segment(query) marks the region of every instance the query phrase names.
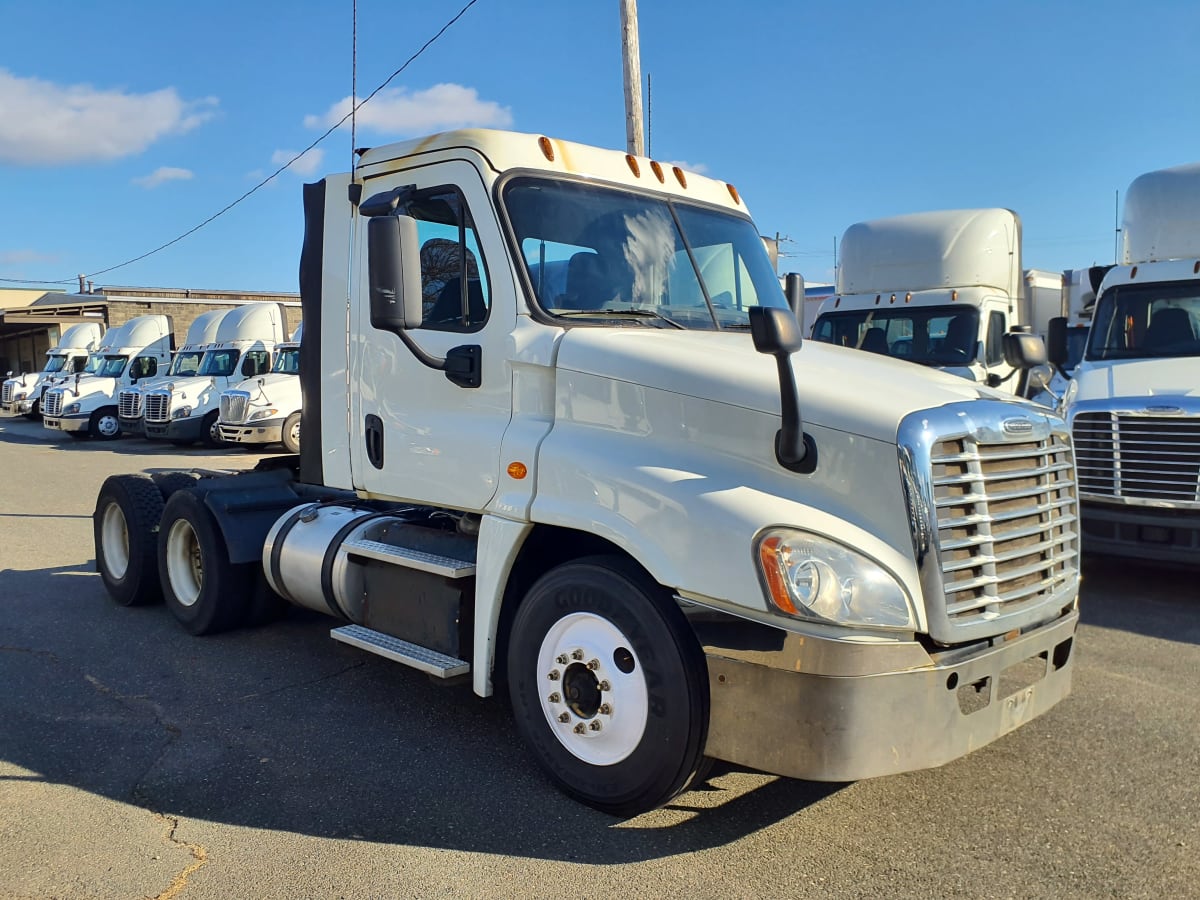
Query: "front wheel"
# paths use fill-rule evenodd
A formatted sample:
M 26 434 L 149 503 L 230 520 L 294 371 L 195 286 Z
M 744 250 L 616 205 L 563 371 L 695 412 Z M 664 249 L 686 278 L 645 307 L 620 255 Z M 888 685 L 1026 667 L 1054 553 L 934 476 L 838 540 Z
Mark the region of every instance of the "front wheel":
M 40 421 L 42 418 L 40 403 L 40 398 L 34 400 L 29 412 L 25 414 L 25 417 L 34 421 Z
M 635 815 L 661 805 L 687 787 L 701 766 L 708 722 L 708 682 L 705 658 L 686 620 L 669 595 L 634 564 L 620 557 L 591 557 L 558 566 L 536 581 L 516 613 L 508 649 L 508 685 L 517 727 L 541 767 L 566 793 L 601 811 L 622 816 Z
M 95 411 L 89 419 L 89 431 L 93 437 L 102 440 L 112 440 L 120 436 L 121 432 L 117 409 L 113 407 L 105 407 Z
M 201 430 L 201 442 L 207 448 L 215 448 L 224 446 L 225 443 L 220 436 L 219 421 L 219 410 L 213 410 L 206 415 L 202 421 Z
M 300 452 L 301 412 L 294 412 L 287 417 L 282 428 L 282 445 L 287 452 L 293 454 Z

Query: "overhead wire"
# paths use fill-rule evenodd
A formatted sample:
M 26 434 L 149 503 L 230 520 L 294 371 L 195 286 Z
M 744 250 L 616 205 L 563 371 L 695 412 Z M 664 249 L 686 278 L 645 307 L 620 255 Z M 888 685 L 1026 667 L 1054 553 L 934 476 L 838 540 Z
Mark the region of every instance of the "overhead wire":
M 231 210 L 273 180 L 328 137 L 349 119 L 353 118 L 357 110 L 367 103 L 403 72 L 463 16 L 479 0 L 470 0 L 397 69 L 361 101 L 355 102 L 352 94 L 351 110 L 306 147 L 249 190 L 203 221 L 174 238 L 153 249 L 120 263 L 89 273 L 83 277 L 90 279 L 127 266 L 145 259 L 180 242 Z M 75 282 L 76 278 L 53 280 L 38 280 L 16 279 L 0 277 L 0 282 L 30 284 L 69 284 Z M 354 51 L 356 55 L 356 37 Z

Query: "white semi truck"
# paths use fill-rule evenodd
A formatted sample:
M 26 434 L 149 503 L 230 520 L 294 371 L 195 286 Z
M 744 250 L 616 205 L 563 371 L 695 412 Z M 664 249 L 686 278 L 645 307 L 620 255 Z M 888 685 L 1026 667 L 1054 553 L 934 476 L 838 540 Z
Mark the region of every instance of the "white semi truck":
M 215 342 L 207 346 L 199 368 L 193 376 L 174 379 L 168 383 L 146 391 L 144 397 L 144 434 L 146 438 L 167 440 L 179 445 L 201 442 L 210 447 L 220 446 L 221 440 L 218 425 L 220 394 L 233 384 L 244 379 L 264 375 L 270 371 L 274 347 L 286 339 L 286 310 L 278 303 L 254 302 L 229 310 L 221 318 L 217 326 Z
M 21 415 L 33 419 L 41 419 L 41 398 L 46 389 L 56 383 L 83 371 L 89 356 L 100 344 L 104 329 L 101 323 L 77 323 L 63 331 L 56 345 L 48 350 L 46 366 L 40 372 L 15 375 L 10 371 L 0 390 L 0 416 L 9 417 Z
M 122 433 L 129 435 L 144 435 L 143 407 L 144 396 L 147 391 L 164 386 L 172 381 L 195 376 L 199 369 L 207 346 L 215 342 L 219 323 L 227 311 L 218 309 L 199 314 L 188 327 L 184 345 L 173 354 L 170 365 L 165 374 L 142 382 L 121 390 L 118 397 L 118 417 Z
M 691 783 L 709 756 L 801 779 L 844 781 L 940 765 L 979 748 L 1051 708 L 1070 691 L 1078 610 L 1075 494 L 1069 433 L 1056 415 L 945 373 L 803 340 L 741 197 L 733 186 L 653 160 L 532 135 L 467 129 L 365 151 L 356 172 L 307 185 L 300 279 L 305 332 L 301 348 L 304 436 L 299 454 L 243 474 L 202 477 L 187 489 L 164 490 L 146 475 L 111 476 L 100 489 L 94 516 L 97 567 L 110 594 L 122 605 L 162 598 L 183 627 L 198 635 L 264 619 L 272 593 L 342 620 L 332 637 L 443 678 L 463 677 L 484 698 L 503 684 L 530 755 L 572 797 L 617 815 L 661 805 Z M 539 277 L 548 263 L 566 260 L 568 272 L 558 288 Z
M 43 396 L 43 425 L 49 429 L 65 432 L 74 438 L 114 439 L 120 436 L 118 397 L 120 390 L 154 376 L 169 366 L 173 344 L 172 329 L 169 317 L 162 315 L 143 315 L 105 333 L 101 345 L 89 359 L 84 372 L 46 391 Z
M 1086 348 L 1062 400 L 1074 436 L 1079 480 L 1084 548 L 1097 554 L 1195 566 L 1200 563 L 1200 181 L 1200 163 L 1143 174 L 1131 183 L 1124 202 L 1120 264 L 1109 269 L 1100 282 Z M 1061 366 L 1068 358 L 1066 321 L 1051 342 L 1051 357 Z
M 241 382 L 235 388 L 222 392 L 220 399 L 218 424 L 222 441 L 251 447 L 267 444 L 280 443 L 288 453 L 299 453 L 302 412 L 302 393 L 300 379 L 300 354 L 303 326 L 299 325 L 289 341 L 276 346 L 275 360 L 269 374 Z
M 1045 339 L 1049 321 L 1062 313 L 1062 275 L 1021 268 L 1021 220 L 1012 210 L 993 208 L 926 212 L 856 223 L 843 235 L 835 295 L 825 301 L 812 333 L 814 340 L 864 350 L 938 368 L 1024 397 L 1037 392 L 1051 373 L 1039 368 L 1031 382 L 1030 370 L 1046 361 L 1040 354 L 1025 360 L 1010 359 L 1005 352 L 1005 334 L 1027 331 Z

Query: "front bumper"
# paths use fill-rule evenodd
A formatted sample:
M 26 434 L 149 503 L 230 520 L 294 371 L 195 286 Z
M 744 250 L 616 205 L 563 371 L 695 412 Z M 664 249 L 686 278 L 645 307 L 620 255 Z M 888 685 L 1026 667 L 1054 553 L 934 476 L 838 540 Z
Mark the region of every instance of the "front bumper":
M 1162 508 L 1158 507 L 1089 502 L 1083 499 L 1081 506 L 1082 549 L 1088 556 L 1098 558 L 1110 556 L 1160 562 L 1195 567 L 1200 564 L 1200 510 Z
M 163 439 L 182 442 L 195 442 L 202 439 L 203 423 L 202 417 L 192 416 L 185 418 L 172 420 L 168 422 L 150 422 L 143 419 L 144 437 L 151 439 Z
M 31 411 L 33 401 L 26 399 L 27 400 L 14 401 L 7 404 L 0 404 L 0 417 L 12 417 L 28 415 Z
M 940 766 L 985 745 L 1049 710 L 1069 693 L 1074 660 L 1073 643 L 1079 612 L 1071 610 L 1056 621 L 1012 639 L 941 662 L 909 669 L 899 654 L 891 654 L 892 670 L 867 674 L 816 674 L 795 669 L 806 667 L 850 672 L 889 656 L 882 645 L 853 645 L 792 634 L 732 659 L 730 649 L 709 644 L 703 631 L 697 628 L 707 655 L 711 706 L 706 755 L 780 775 L 818 781 L 843 782 Z
M 239 425 L 220 423 L 219 428 L 222 440 L 233 443 L 258 444 L 281 443 L 284 419 L 268 419 L 261 421 Z
M 90 426 L 90 414 L 76 414 L 78 415 L 62 416 L 54 418 L 44 417 L 42 421 L 43 426 L 50 429 L 68 432 L 74 432 L 87 431 Z
M 135 436 L 143 436 L 145 432 L 145 425 L 143 417 L 131 418 L 119 417 L 120 426 L 122 433 Z

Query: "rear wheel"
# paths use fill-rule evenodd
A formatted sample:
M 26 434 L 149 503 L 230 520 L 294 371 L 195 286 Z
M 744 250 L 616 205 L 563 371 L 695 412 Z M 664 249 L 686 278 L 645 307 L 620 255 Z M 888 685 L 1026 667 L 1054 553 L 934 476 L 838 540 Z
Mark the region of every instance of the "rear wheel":
M 681 612 L 667 593 L 631 562 L 621 557 L 593 557 L 561 565 L 536 581 L 516 613 L 508 649 L 508 684 L 517 727 L 540 765 L 564 791 L 584 803 L 614 815 L 635 815 L 664 803 L 688 786 L 702 764 L 708 713 L 708 685 L 705 658 Z
M 255 582 L 256 567 L 253 563 L 235 564 L 230 562 L 225 542 L 211 513 L 194 491 L 175 492 L 165 504 L 158 539 L 158 567 L 165 601 L 174 616 L 187 631 L 197 635 L 210 634 L 236 627 L 244 621 Z
M 285 450 L 289 453 L 298 453 L 300 449 L 301 412 L 295 412 L 288 416 L 284 423 L 282 431 L 282 444 Z
M 107 478 L 99 492 L 93 517 L 96 566 L 109 593 L 118 604 L 125 606 L 139 605 L 159 601 L 161 597 L 156 560 L 157 529 L 163 510 L 163 500 L 151 478 L 139 475 L 118 475 Z
M 111 440 L 120 436 L 121 432 L 117 407 L 103 407 L 92 414 L 89 420 L 89 431 L 93 437 L 102 440 Z

